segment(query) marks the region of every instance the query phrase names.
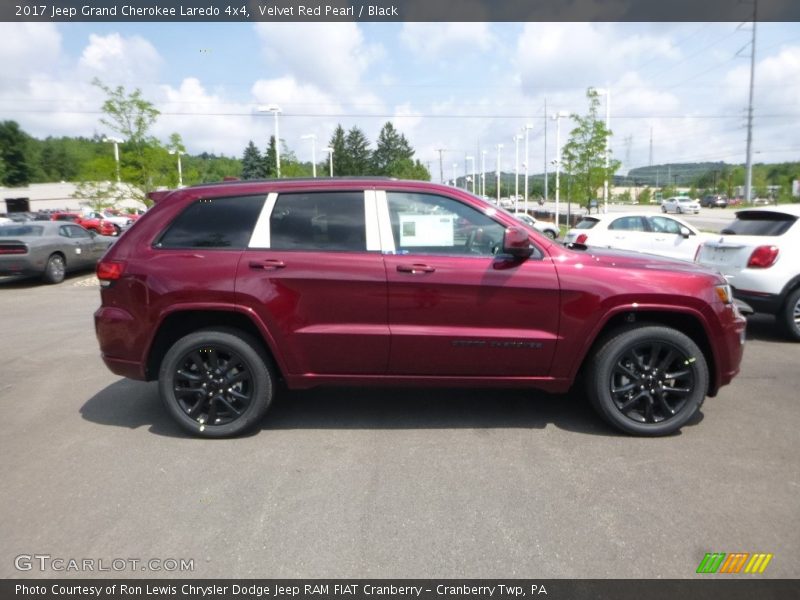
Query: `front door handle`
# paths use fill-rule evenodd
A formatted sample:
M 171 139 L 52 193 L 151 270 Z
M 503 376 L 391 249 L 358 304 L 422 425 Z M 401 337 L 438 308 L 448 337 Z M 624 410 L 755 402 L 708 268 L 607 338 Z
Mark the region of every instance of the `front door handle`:
M 431 266 L 424 264 L 399 264 L 396 268 L 398 272 L 402 272 L 414 274 L 425 273 L 430 273 L 435 272 L 435 268 Z
M 252 269 L 270 270 L 275 270 L 284 268 L 287 266 L 283 261 L 275 259 L 268 259 L 261 261 L 250 261 L 248 266 Z

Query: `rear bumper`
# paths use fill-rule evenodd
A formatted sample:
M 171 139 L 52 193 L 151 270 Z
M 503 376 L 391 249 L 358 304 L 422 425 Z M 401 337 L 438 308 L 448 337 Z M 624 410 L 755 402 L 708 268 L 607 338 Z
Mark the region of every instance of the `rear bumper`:
M 782 295 L 757 292 L 735 288 L 733 290 L 735 298 L 745 303 L 751 307 L 752 311 L 759 313 L 774 314 L 778 313 L 781 307 L 783 300 Z
M 138 357 L 138 348 L 136 344 L 138 327 L 134 317 L 120 307 L 101 307 L 94 313 L 95 329 L 101 352 L 102 359 L 108 368 L 115 374 L 138 380 L 146 380 L 146 361 Z

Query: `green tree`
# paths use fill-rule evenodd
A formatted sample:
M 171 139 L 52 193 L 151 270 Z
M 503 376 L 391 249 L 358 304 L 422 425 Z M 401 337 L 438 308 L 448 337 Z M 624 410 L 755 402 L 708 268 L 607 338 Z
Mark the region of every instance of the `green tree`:
M 365 134 L 358 127 L 354 126 L 348 132 L 345 139 L 345 153 L 348 163 L 348 172 L 342 174 L 361 176 L 370 174 L 372 154 L 369 148 L 369 142 Z
M 19 126 L 15 121 L 5 121 L 0 124 L 0 157 L 4 165 L 3 184 L 11 187 L 26 186 L 31 180 L 31 167 L 29 163 L 27 154 L 29 137 Z
M 333 172 L 335 176 L 349 175 L 352 163 L 349 156 L 346 143 L 346 134 L 340 123 L 337 126 L 329 142 L 329 146 L 333 151 Z
M 588 207 L 591 200 L 598 197 L 598 191 L 603 185 L 604 180 L 612 181 L 614 172 L 619 168 L 621 162 L 609 159 L 609 168 L 605 167 L 607 141 L 611 134 L 603 121 L 598 119 L 599 99 L 598 93 L 590 87 L 586 94 L 589 104 L 588 114 L 584 116 L 570 115 L 576 126 L 570 133 L 569 138 L 562 150 L 562 158 L 564 170 L 571 178 L 572 185 L 571 196 Z
M 413 159 L 414 152 L 404 135 L 396 130 L 391 122 L 387 122 L 380 131 L 373 157 L 373 171 L 374 175 L 398 176 L 398 172 L 402 170 L 407 163 L 403 161 Z
M 266 177 L 266 164 L 259 150 L 251 140 L 245 149 L 242 160 L 242 168 L 241 177 L 246 180 L 257 179 L 262 179 Z

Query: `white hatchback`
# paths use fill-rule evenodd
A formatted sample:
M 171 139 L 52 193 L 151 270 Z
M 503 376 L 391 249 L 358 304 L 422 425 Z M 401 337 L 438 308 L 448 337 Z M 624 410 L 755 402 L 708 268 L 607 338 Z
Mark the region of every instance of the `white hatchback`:
M 785 205 L 777 207 L 761 207 L 737 211 L 735 220 L 721 231 L 721 235 L 714 236 L 703 244 L 698 253 L 697 262 L 716 269 L 724 275 L 733 288 L 735 297 L 747 303 L 757 312 L 775 315 L 779 324 L 792 340 L 800 341 L 800 239 L 800 205 Z
M 700 210 L 700 204 L 695 200 L 685 197 L 673 197 L 663 200 L 661 206 L 662 212 L 664 213 L 689 214 L 699 214 Z
M 648 213 L 608 213 L 610 214 L 585 216 L 577 223 L 576 227 L 568 231 L 564 239 L 564 244 L 575 243 L 590 246 L 631 250 L 685 260 L 692 261 L 701 243 L 711 237 L 678 218 Z

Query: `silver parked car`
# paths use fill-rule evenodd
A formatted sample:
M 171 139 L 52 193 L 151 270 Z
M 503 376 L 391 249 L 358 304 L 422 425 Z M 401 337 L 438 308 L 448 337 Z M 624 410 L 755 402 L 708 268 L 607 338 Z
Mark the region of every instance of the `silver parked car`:
M 700 210 L 700 203 L 695 200 L 685 197 L 672 197 L 663 200 L 661 207 L 663 213 L 673 212 L 677 214 L 685 214 L 690 213 L 695 214 L 699 214 Z
M 31 222 L 0 225 L 0 275 L 41 276 L 46 283 L 61 283 L 68 271 L 93 268 L 109 246 L 115 242 L 117 238 L 98 235 L 73 222 Z
M 534 228 L 551 239 L 556 239 L 559 234 L 559 229 L 551 222 L 537 220 L 529 214 L 524 212 L 514 212 L 513 215 L 519 220 Z

